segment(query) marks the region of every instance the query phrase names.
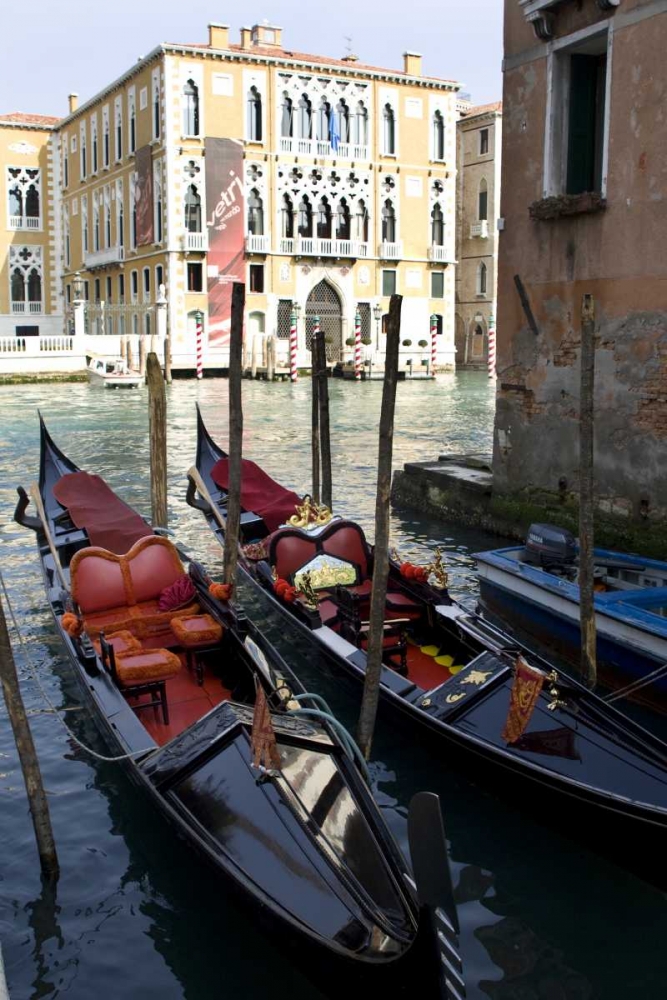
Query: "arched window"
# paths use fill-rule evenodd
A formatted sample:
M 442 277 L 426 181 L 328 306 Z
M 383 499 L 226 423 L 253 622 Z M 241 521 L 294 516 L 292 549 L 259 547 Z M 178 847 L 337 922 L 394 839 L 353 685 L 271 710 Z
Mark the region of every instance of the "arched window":
M 436 160 L 444 160 L 445 156 L 445 144 L 444 140 L 445 136 L 444 121 L 441 111 L 436 111 L 433 118 L 433 158 Z
M 281 126 L 281 137 L 293 137 L 293 103 L 285 91 L 283 95 Z
M 342 198 L 339 202 L 337 210 L 336 231 L 336 238 L 340 240 L 350 240 L 351 236 L 351 222 L 350 211 L 346 199 Z
M 109 204 L 105 202 L 104 209 L 104 217 L 105 239 L 105 247 L 108 248 L 111 246 L 111 213 Z
M 34 267 L 30 272 L 28 279 L 28 301 L 38 303 L 42 301 L 42 288 L 41 275 Z
M 396 216 L 394 207 L 391 201 L 387 199 L 384 204 L 382 210 L 382 242 L 396 243 Z
M 248 103 L 247 107 L 248 117 L 248 141 L 262 142 L 262 103 L 261 96 L 254 85 L 248 92 Z
M 23 213 L 23 199 L 21 190 L 18 184 L 10 189 L 9 194 L 9 206 L 10 216 L 15 217 L 22 217 Z
M 357 145 L 366 146 L 368 142 L 368 111 L 363 101 L 359 101 L 356 107 L 355 118 L 354 117 L 355 126 L 354 141 Z
M 385 154 L 395 155 L 396 151 L 395 132 L 395 117 L 393 109 L 388 102 L 383 109 L 383 150 Z
M 93 207 L 93 247 L 94 251 L 98 251 L 100 248 L 100 225 L 99 208 L 97 204 Z M 136 205 L 135 207 L 135 218 L 136 216 Z M 135 241 L 136 239 L 136 228 L 135 230 Z
M 317 114 L 317 138 L 321 141 L 328 141 L 330 136 L 330 126 L 331 106 L 323 96 L 320 103 Z
M 199 136 L 199 93 L 198 88 L 192 79 L 188 79 L 183 88 L 183 133 L 187 135 Z
M 118 246 L 123 247 L 124 245 L 124 208 L 121 200 L 118 210 L 117 221 L 117 240 Z
M 311 139 L 312 117 L 312 105 L 306 94 L 303 94 L 299 101 L 299 137 L 305 139 Z
M 160 96 L 159 83 L 155 82 L 155 87 L 153 97 L 153 133 L 155 139 L 160 138 L 161 127 Z
M 310 203 L 308 197 L 304 195 L 298 207 L 298 232 L 300 237 L 312 237 L 313 233 L 313 227 L 312 208 Z
M 12 302 L 25 302 L 25 281 L 24 276 L 21 270 L 17 268 L 12 274 L 11 279 L 11 294 Z
M 337 121 L 336 123 L 340 142 L 349 143 L 350 139 L 350 120 L 349 109 L 345 101 L 342 98 L 337 105 L 336 110 Z
M 248 199 L 248 232 L 252 235 L 264 235 L 264 224 L 263 201 L 257 189 L 251 189 Z
M 443 246 L 444 242 L 444 216 L 440 204 L 436 203 L 433 208 L 431 214 L 432 224 L 431 241 L 433 246 Z
M 480 183 L 478 202 L 478 217 L 480 221 L 488 220 L 488 189 L 486 180 L 482 179 Z
M 281 209 L 281 228 L 282 236 L 287 239 L 293 239 L 294 235 L 294 218 L 293 203 L 291 199 L 288 195 L 284 195 L 282 200 Z
M 25 209 L 27 217 L 39 218 L 40 212 L 40 204 L 39 191 L 37 187 L 31 184 L 27 189 L 26 196 Z
M 195 185 L 188 186 L 186 190 L 184 206 L 185 214 L 185 227 L 188 232 L 202 232 L 202 227 L 201 198 Z
M 130 108 L 130 152 L 136 152 L 136 106 L 133 98 Z M 95 136 L 95 141 L 94 151 L 95 163 L 97 158 L 96 149 L 96 133 Z
M 323 197 L 320 201 L 318 207 L 317 230 L 317 237 L 321 239 L 330 239 L 332 235 L 332 213 L 330 205 L 327 198 Z
M 435 328 L 436 335 L 442 335 L 443 331 L 443 316 L 440 314 L 434 314 L 436 319 Z
M 480 262 L 478 269 L 478 294 L 483 295 L 487 294 L 487 267 L 484 262 Z
M 356 211 L 356 237 L 359 242 L 368 243 L 369 216 L 365 201 L 359 198 Z

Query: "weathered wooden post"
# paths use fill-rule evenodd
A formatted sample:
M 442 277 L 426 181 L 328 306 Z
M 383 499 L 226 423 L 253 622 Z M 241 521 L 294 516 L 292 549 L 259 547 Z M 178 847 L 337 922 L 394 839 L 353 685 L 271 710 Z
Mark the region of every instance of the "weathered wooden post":
M 321 460 L 321 499 L 323 504 L 332 509 L 332 476 L 328 381 L 326 351 L 326 344 L 323 333 L 319 327 L 319 318 L 316 317 L 318 349 L 317 356 L 318 362 L 317 371 L 319 407 L 320 452 Z
M 151 514 L 153 527 L 168 527 L 167 498 L 167 432 L 166 391 L 161 369 L 156 353 L 150 352 L 147 359 L 147 377 L 149 412 L 150 470 L 151 494 Z
M 172 381 L 172 366 L 171 343 L 171 339 L 169 335 L 167 335 L 164 340 L 164 380 L 170 385 Z
M 597 679 L 596 652 L 596 629 L 594 599 L 594 385 L 595 363 L 595 303 L 592 295 L 586 294 L 582 298 L 581 319 L 580 425 L 579 500 L 579 578 L 580 600 L 581 667 L 586 683 L 593 689 Z
M 257 346 L 258 336 L 255 332 L 252 337 L 251 346 L 251 377 L 254 381 L 257 377 Z
M 139 338 L 139 372 L 142 377 L 144 377 L 146 373 L 146 336 L 145 332 L 142 332 Z
M 389 559 L 390 502 L 395 402 L 398 368 L 402 296 L 393 294 L 390 301 L 386 343 L 385 368 L 380 425 L 375 523 L 374 565 L 369 620 L 369 637 L 367 651 L 367 662 L 362 702 L 359 720 L 357 741 L 364 756 L 368 759 L 370 754 L 379 698 L 379 689 L 382 667 L 383 639 Z
M 127 337 L 126 354 L 126 362 L 128 371 L 132 371 L 133 365 L 133 354 L 132 337 L 131 335 Z
M 240 522 L 243 424 L 242 395 L 242 372 L 243 326 L 245 299 L 245 284 L 234 282 L 232 294 L 230 339 L 229 380 L 229 478 L 223 571 L 225 583 L 234 584 L 237 566 Z
M 319 381 L 318 377 L 319 365 L 319 322 L 315 317 L 315 325 L 312 333 L 311 346 L 311 389 L 312 395 L 311 418 L 312 425 L 311 431 L 312 481 L 312 496 L 315 503 L 320 503 L 320 444 L 319 421 Z
M 266 350 L 267 348 L 267 374 L 266 372 L 267 381 L 273 381 L 275 376 L 275 337 L 271 334 L 267 339 Z
M 41 773 L 21 693 L 5 617 L 3 602 L 0 597 L 0 676 L 5 702 L 19 757 L 39 853 L 41 869 L 44 874 L 53 876 L 59 873 L 59 865 L 50 818 L 48 805 L 42 781 Z
M 120 356 L 124 361 L 127 356 L 127 336 L 124 334 L 120 336 L 119 343 L 119 348 Z

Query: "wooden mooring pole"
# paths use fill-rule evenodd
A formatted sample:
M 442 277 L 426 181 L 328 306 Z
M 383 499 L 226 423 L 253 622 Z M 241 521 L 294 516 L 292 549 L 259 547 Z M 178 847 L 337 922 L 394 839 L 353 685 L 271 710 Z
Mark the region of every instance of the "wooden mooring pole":
M 171 340 L 169 336 L 166 336 L 164 340 L 164 378 L 168 385 L 172 383 L 172 363 L 171 344 Z
M 320 448 L 321 464 L 321 502 L 330 509 L 332 509 L 332 474 L 329 405 L 328 378 L 326 352 L 326 344 L 323 332 L 319 331 L 317 335 L 318 343 L 318 380 Z
M 242 387 L 243 324 L 245 300 L 245 284 L 235 282 L 233 286 L 231 309 L 229 376 L 229 478 L 223 571 L 224 583 L 234 584 L 236 575 L 240 529 L 240 514 L 243 428 Z
M 580 428 L 579 497 L 579 570 L 581 653 L 581 670 L 586 682 L 591 688 L 595 687 L 597 679 L 596 648 L 596 629 L 594 599 L 594 385 L 595 363 L 595 303 L 592 295 L 585 294 L 582 301 L 581 320 Z
M 59 873 L 59 865 L 47 801 L 37 756 L 22 698 L 5 616 L 3 602 L 0 596 L 0 677 L 5 701 L 19 757 L 37 843 L 41 869 L 45 875 L 54 876 Z
M 149 415 L 150 466 L 151 500 L 151 514 L 153 527 L 168 527 L 167 496 L 167 414 L 165 385 L 159 361 L 156 352 L 149 352 L 147 359 L 147 376 Z
M 402 296 L 393 294 L 390 301 L 386 346 L 385 368 L 380 425 L 375 523 L 374 564 L 369 621 L 369 633 L 366 670 L 363 695 L 358 727 L 357 742 L 367 760 L 370 754 L 379 698 L 379 690 L 382 667 L 383 640 L 389 558 L 390 499 L 391 485 L 394 419 L 399 352 Z
M 312 498 L 318 505 L 320 501 L 320 443 L 319 420 L 319 381 L 318 377 L 319 365 L 319 322 L 316 318 L 312 335 L 311 346 L 311 381 L 312 403 L 311 413 L 312 417 L 311 440 L 312 474 Z

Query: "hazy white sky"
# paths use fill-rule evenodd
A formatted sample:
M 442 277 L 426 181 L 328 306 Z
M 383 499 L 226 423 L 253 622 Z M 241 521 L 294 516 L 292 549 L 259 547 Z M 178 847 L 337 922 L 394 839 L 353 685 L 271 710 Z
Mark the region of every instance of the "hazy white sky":
M 237 43 L 241 26 L 266 20 L 283 27 L 284 47 L 340 58 L 350 46 L 363 62 L 394 69 L 402 68 L 402 53 L 406 48 L 424 54 L 424 74 L 459 80 L 478 105 L 501 99 L 502 17 L 503 0 L 337 0 L 329 5 L 313 0 L 262 0 L 255 4 L 205 0 L 113 0 L 103 7 L 92 0 L 31 0 L 17 20 L 17 9 L 6 0 L 0 0 L 0 114 L 15 111 L 60 115 L 67 113 L 67 93 L 76 91 L 82 103 L 160 42 L 206 42 L 208 21 L 229 23 L 231 40 Z

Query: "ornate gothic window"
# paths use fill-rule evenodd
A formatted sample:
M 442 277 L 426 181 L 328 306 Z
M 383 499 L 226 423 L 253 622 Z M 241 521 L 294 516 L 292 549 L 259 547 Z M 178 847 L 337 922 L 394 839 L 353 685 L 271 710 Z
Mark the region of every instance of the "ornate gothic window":
M 349 109 L 345 101 L 342 98 L 336 106 L 337 129 L 339 137 L 339 141 L 345 143 L 349 143 L 350 139 L 350 120 Z
M 436 202 L 431 213 L 431 241 L 434 246 L 443 246 L 444 242 L 444 216 L 440 204 Z
M 110 162 L 110 145 L 109 122 L 109 110 L 106 106 L 103 110 L 103 166 L 108 167 Z
M 132 89 L 128 94 L 128 108 L 129 130 L 129 151 L 133 154 L 136 150 L 136 101 L 134 89 Z
M 330 136 L 330 126 L 331 106 L 323 96 L 318 109 L 317 118 L 317 138 L 321 141 L 328 141 Z
M 368 111 L 363 101 L 359 101 L 356 108 L 354 119 L 355 132 L 354 135 L 354 141 L 357 145 L 366 146 L 368 142 Z
M 281 125 L 281 137 L 293 137 L 293 103 L 286 92 L 283 95 Z
M 480 262 L 478 269 L 478 294 L 482 295 L 486 295 L 487 291 L 487 267 L 484 262 Z
M 183 88 L 183 133 L 186 135 L 199 136 L 199 92 L 198 88 L 192 79 L 188 79 Z
M 332 236 L 332 214 L 331 207 L 327 198 L 323 196 L 318 205 L 317 230 L 317 237 L 321 239 L 330 239 Z
M 32 303 L 40 303 L 42 299 L 42 283 L 40 274 L 36 268 L 32 268 L 28 277 L 28 301 Z
M 9 220 L 10 228 L 15 229 L 27 228 L 32 229 L 40 229 L 40 205 L 41 181 L 39 168 L 9 166 L 6 173 Z
M 313 236 L 313 224 L 312 207 L 307 196 L 304 195 L 298 207 L 298 230 L 299 236 L 307 238 Z
M 202 219 L 201 198 L 198 192 L 196 185 L 192 184 L 187 187 L 185 197 L 184 207 L 185 211 L 185 227 L 188 232 L 202 232 Z
M 89 249 L 88 232 L 88 200 L 86 195 L 82 195 L 81 200 L 81 219 L 82 241 L 82 248 L 84 253 L 87 253 Z
M 161 134 L 161 118 L 160 95 L 160 89 L 159 70 L 154 73 L 152 78 L 153 98 L 153 138 L 159 139 Z
M 343 198 L 338 202 L 336 228 L 336 238 L 340 240 L 350 240 L 351 236 L 351 220 L 350 211 L 346 199 Z
M 368 243 L 369 217 L 365 201 L 362 198 L 357 202 L 356 217 L 356 237 L 358 241 Z
M 18 267 L 12 272 L 11 279 L 11 295 L 12 303 L 25 303 L 25 280 L 23 272 Z
M 93 197 L 93 251 L 99 251 L 100 247 L 100 222 L 98 197 L 96 193 Z
M 82 121 L 80 127 L 80 166 L 81 178 L 85 179 L 88 171 L 87 154 L 87 146 L 86 125 L 85 121 Z
M 299 137 L 310 140 L 312 132 L 312 104 L 305 93 L 300 97 L 298 108 L 299 114 L 298 118 L 299 122 Z
M 105 247 L 108 248 L 111 246 L 111 215 L 108 189 L 106 189 L 104 199 L 104 231 Z
M 396 151 L 396 140 L 395 117 L 394 110 L 388 102 L 384 107 L 383 112 L 383 153 L 390 155 L 395 155 Z
M 27 312 L 38 313 L 42 311 L 42 291 L 43 251 L 41 246 L 24 246 L 10 245 L 9 253 L 10 290 L 12 306 L 12 312 Z
M 478 199 L 478 217 L 480 221 L 484 221 L 488 219 L 488 192 L 487 181 L 483 178 L 480 183 Z
M 40 215 L 40 200 L 38 188 L 33 183 L 27 188 L 25 200 L 25 214 L 27 218 L 38 219 Z
M 294 236 L 294 221 L 293 202 L 287 194 L 283 196 L 281 208 L 281 228 L 282 236 L 287 239 L 292 239 Z
M 90 120 L 91 142 L 91 150 L 92 172 L 97 174 L 98 168 L 98 140 L 97 117 L 95 114 Z
M 23 193 L 17 181 L 9 187 L 9 214 L 14 219 L 22 219 L 23 215 Z
M 396 216 L 394 207 L 391 200 L 387 199 L 384 204 L 382 210 L 382 242 L 396 243 Z
M 115 138 L 115 151 L 116 161 L 121 160 L 123 153 L 122 117 L 122 109 L 121 98 L 119 97 L 115 99 L 114 112 Z
M 439 111 L 436 111 L 433 118 L 433 159 L 441 161 L 445 159 L 445 131 L 443 114 Z
M 120 201 L 118 202 L 117 215 L 117 245 L 120 247 L 124 247 L 124 209 L 122 199 L 122 195 Z
M 154 206 L 155 218 L 154 223 L 155 241 L 161 243 L 163 239 L 163 214 L 161 164 L 158 161 L 154 167 Z
M 257 89 L 254 85 L 248 92 L 247 110 L 248 118 L 248 129 L 247 133 L 248 141 L 262 142 L 262 99 Z
M 263 201 L 257 189 L 251 189 L 248 199 L 248 232 L 252 235 L 264 235 L 264 218 Z

